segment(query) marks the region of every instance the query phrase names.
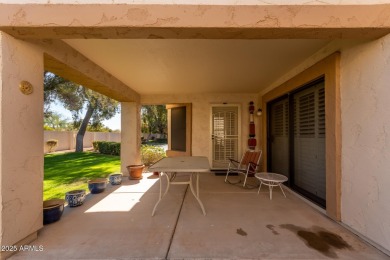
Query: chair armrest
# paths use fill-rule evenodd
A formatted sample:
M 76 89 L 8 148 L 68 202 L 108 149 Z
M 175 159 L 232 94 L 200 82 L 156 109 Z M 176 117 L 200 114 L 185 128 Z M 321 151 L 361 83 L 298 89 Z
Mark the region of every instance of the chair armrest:
M 249 162 L 248 166 L 247 164 L 247 168 L 246 170 L 248 174 L 248 172 L 255 173 L 258 166 L 259 168 L 260 164 L 252 163 L 254 162 Z
M 249 165 L 255 167 L 261 166 L 259 165 L 261 164 L 252 163 L 254 162 L 249 162 Z
M 234 162 L 238 164 L 241 163 L 239 161 L 232 159 L 229 158 L 229 159 L 230 162 Z

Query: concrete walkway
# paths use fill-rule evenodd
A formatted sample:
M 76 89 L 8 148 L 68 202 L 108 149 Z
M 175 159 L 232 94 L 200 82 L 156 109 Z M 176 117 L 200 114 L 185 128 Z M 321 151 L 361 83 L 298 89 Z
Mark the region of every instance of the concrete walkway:
M 389 259 L 389 257 L 367 244 L 350 232 L 314 209 L 292 194 L 286 191 L 287 198 L 275 187 L 272 202 L 268 196 L 268 190 L 264 187 L 258 196 L 256 190 L 246 190 L 236 186 L 224 183 L 224 177 L 209 173 L 201 176 L 200 187 L 200 196 L 208 214 L 204 217 L 200 208 L 187 186 L 181 185 L 173 185 L 158 207 L 155 216 L 151 218 L 151 213 L 158 196 L 159 186 L 157 177 L 146 172 L 142 181 L 132 181 L 125 179 L 120 186 L 108 186 L 103 194 L 88 195 L 84 205 L 74 208 L 67 207 L 60 221 L 45 226 L 40 232 L 37 240 L 32 245 L 43 246 L 43 251 L 29 252 L 20 252 L 10 259 L 168 259 L 282 259 Z

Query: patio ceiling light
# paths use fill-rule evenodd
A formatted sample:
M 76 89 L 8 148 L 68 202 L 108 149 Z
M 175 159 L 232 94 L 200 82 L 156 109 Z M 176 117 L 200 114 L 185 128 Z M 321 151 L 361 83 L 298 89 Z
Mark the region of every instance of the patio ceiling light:
M 261 116 L 262 114 L 262 110 L 260 107 L 257 111 L 257 116 Z

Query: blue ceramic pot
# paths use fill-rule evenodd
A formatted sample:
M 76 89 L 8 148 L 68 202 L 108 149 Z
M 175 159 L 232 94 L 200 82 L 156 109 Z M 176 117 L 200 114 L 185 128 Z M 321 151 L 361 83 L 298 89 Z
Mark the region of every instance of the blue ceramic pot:
M 104 191 L 107 185 L 107 179 L 105 178 L 98 178 L 96 179 L 95 179 L 88 181 L 88 187 L 91 193 L 94 194 L 100 193 Z
M 49 224 L 58 221 L 61 217 L 63 213 L 65 200 L 61 199 L 50 199 L 52 200 L 47 200 L 43 202 L 43 224 Z
M 120 185 L 122 181 L 122 174 L 118 173 L 119 174 L 111 174 L 109 177 L 109 181 L 111 185 Z
M 86 191 L 84 190 L 74 190 L 66 193 L 65 198 L 65 199 L 70 207 L 74 207 L 82 205 L 85 199 L 86 193 Z

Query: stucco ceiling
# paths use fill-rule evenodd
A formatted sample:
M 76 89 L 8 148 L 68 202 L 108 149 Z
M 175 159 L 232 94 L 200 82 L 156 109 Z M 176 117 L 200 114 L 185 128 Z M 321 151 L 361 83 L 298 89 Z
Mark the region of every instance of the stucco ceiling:
M 281 39 L 275 40 L 209 40 L 191 39 L 187 40 L 179 39 L 138 39 L 116 40 L 86 39 L 78 39 L 76 40 L 64 40 L 70 45 L 117 78 L 140 94 L 205 93 L 258 93 L 291 69 L 313 54 L 330 41 L 324 40 L 305 40 L 295 39 L 285 40 Z

